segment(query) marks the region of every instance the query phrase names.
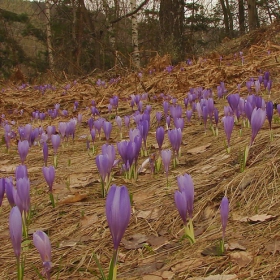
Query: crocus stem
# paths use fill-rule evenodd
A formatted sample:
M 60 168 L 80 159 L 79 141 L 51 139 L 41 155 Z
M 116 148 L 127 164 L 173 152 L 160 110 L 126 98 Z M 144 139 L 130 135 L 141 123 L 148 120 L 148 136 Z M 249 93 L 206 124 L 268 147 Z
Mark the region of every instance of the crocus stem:
M 52 192 L 50 192 L 49 196 L 50 194 L 50 200 L 52 204 L 53 208 L 55 208 L 55 204 L 54 197 Z
M 108 280 L 116 280 L 117 274 L 117 256 L 118 252 L 117 249 L 114 249 L 113 254 L 113 256 L 110 263 L 109 272 Z
M 102 196 L 104 199 L 105 195 L 105 186 L 104 181 L 101 177 L 101 188 Z
M 185 233 L 186 237 L 188 237 L 190 241 L 191 244 L 194 244 L 195 242 L 194 230 L 192 220 L 191 218 L 188 223 L 185 226 Z
M 55 153 L 54 158 L 54 167 L 57 168 L 57 155 Z
M 24 267 L 23 267 L 19 256 L 17 259 L 17 276 L 18 280 L 22 280 L 23 278 L 24 271 Z
M 22 220 L 23 234 L 24 238 L 28 238 L 28 234 L 27 221 L 27 216 L 25 211 L 23 211 L 22 214 Z

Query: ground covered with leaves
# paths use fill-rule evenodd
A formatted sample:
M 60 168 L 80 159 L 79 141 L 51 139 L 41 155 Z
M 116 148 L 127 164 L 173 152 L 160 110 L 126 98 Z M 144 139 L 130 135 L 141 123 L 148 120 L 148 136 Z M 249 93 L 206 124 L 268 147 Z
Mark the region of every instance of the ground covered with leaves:
M 231 151 L 227 152 L 225 146 L 226 138 L 221 120 L 223 116 L 223 108 L 228 104 L 226 98 L 218 99 L 216 87 L 223 81 L 227 89 L 226 95 L 238 92 L 236 84 L 241 84 L 239 94 L 244 98 L 249 94 L 245 83 L 251 78 L 257 79 L 261 71 L 270 71 L 273 84 L 270 95 L 262 86 L 261 96 L 264 100 L 279 104 L 279 47 L 266 43 L 251 46 L 240 54 L 231 53 L 222 57 L 209 56 L 193 60 L 191 66 L 183 62 L 168 72 L 166 68 L 170 62 L 168 56 L 155 59 L 148 68 L 143 70 L 141 75 L 128 72 L 109 84 L 109 72 L 99 77 L 106 82 L 105 87 L 96 83 L 98 77 L 90 76 L 56 85 L 42 92 L 32 85 L 23 86 L 3 85 L 0 102 L 1 106 L 2 121 L 14 122 L 13 128 L 17 134 L 17 127 L 31 122 L 33 128 L 42 126 L 45 131 L 48 125 L 58 126 L 58 122 L 67 121 L 81 113 L 83 117 L 82 123 L 77 125 L 75 139 L 63 140 L 58 150 L 58 165 L 53 189 L 57 204 L 54 209 L 49 201 L 48 188 L 42 173 L 43 159 L 42 146 L 37 144 L 30 148 L 26 161 L 31 187 L 31 214 L 28 239 L 22 243 L 23 253 L 26 257 L 25 270 L 25 279 L 39 279 L 35 269 L 41 271 L 41 260 L 31 241 L 33 232 L 40 229 L 46 232 L 50 238 L 52 246 L 52 279 L 98 279 L 100 273 L 93 257 L 94 251 L 107 274 L 113 246 L 105 214 L 105 199 L 101 197 L 100 179 L 95 160 L 106 140 L 103 131 L 95 143 L 95 153 L 92 153 L 92 142 L 87 150 L 87 140 L 90 134 L 87 122 L 91 115 L 90 107 L 93 99 L 101 116 L 113 123 L 113 129 L 109 143 L 114 145 L 121 140 L 114 113 L 108 113 L 109 99 L 114 95 L 119 96 L 118 116 L 132 115 L 135 110 L 130 107 L 131 95 L 148 93 L 148 99 L 143 100 L 144 106 L 151 105 L 151 126 L 147 140 L 148 152 L 158 158 L 159 151 L 155 136 L 157 111 L 162 111 L 163 94 L 173 96 L 184 109 L 183 101 L 191 88 L 202 87 L 212 89 L 215 106 L 219 111 L 218 135 L 213 135 L 209 119 L 205 131 L 203 121 L 195 114 L 189 123 L 185 121 L 179 163 L 175 168 L 170 166 L 169 180 L 170 186 L 166 187 L 166 178 L 162 168 L 157 174 L 152 174 L 148 165 L 140 172 L 137 181 L 125 179 L 119 166 L 113 167 L 113 183 L 119 186 L 126 185 L 132 196 L 132 217 L 120 246 L 118 272 L 118 279 L 280 279 L 279 191 L 280 139 L 280 124 L 278 114 L 275 109 L 271 132 L 267 119 L 250 150 L 245 170 L 240 172 L 240 162 L 243 150 L 250 143 L 251 129 L 243 127 L 242 118 L 235 124 L 231 139 Z M 183 224 L 174 203 L 174 192 L 178 189 L 176 176 L 187 173 L 193 177 L 195 191 L 194 222 L 196 243 L 192 246 L 187 239 L 183 239 Z M 0 279 L 16 279 L 16 263 L 9 235 L 8 222 L 10 206 L 5 196 L 0 211 L 0 241 L 2 245 L 0 261 Z M 0 148 L 0 177 L 14 176 L 15 169 L 20 163 L 17 147 L 18 137 L 14 137 L 8 153 L 3 138 Z M 226 253 L 218 257 L 213 249 L 219 242 L 222 236 L 219 206 L 224 194 L 228 197 L 230 204 L 230 213 L 226 235 Z M 68 110 L 68 116 L 48 117 L 42 121 L 32 119 L 32 111 L 46 112 L 59 102 L 61 111 Z M 48 166 L 53 164 L 52 143 L 48 142 L 50 151 Z M 163 149 L 171 148 L 166 132 Z M 128 139 L 128 130 L 123 126 L 123 139 Z M 80 102 L 77 110 L 73 110 L 74 101 Z M 139 165 L 148 158 L 141 155 Z M 134 129 L 135 125 L 131 118 L 130 126 Z M 4 136 L 4 130 L 1 126 L 0 135 Z M 165 126 L 165 119 L 161 119 L 161 125 Z

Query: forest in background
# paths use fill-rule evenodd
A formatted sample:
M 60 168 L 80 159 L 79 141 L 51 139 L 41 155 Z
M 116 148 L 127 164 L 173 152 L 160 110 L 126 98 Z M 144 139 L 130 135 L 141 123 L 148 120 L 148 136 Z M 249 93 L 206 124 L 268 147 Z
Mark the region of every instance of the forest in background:
M 170 54 L 172 64 L 203 54 L 206 50 L 214 50 L 222 41 L 237 37 L 265 25 L 269 25 L 280 17 L 280 6 L 278 0 L 240 0 L 236 1 L 222 0 L 215 2 L 199 0 L 186 1 L 182 0 L 79 0 L 46 0 L 42 2 L 17 0 L 0 0 L 0 79 L 9 79 L 16 73 L 23 73 L 30 82 L 48 71 L 74 77 L 111 70 L 113 74 L 118 73 L 118 69 L 126 69 L 137 70 L 148 65 L 149 61 L 157 55 Z

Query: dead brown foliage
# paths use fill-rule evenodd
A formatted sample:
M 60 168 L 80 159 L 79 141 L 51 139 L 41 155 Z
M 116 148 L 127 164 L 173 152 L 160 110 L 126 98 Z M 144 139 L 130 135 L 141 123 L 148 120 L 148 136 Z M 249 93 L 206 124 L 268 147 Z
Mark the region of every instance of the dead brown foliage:
M 127 186 L 133 197 L 133 213 L 120 250 L 118 275 L 120 279 L 204 279 L 210 275 L 228 275 L 233 275 L 231 279 L 279 279 L 279 207 L 280 203 L 279 182 L 280 154 L 279 156 L 280 128 L 279 123 L 273 123 L 274 140 L 270 141 L 268 123 L 264 125 L 251 149 L 246 169 L 241 174 L 239 164 L 240 151 L 249 143 L 251 129 L 242 129 L 242 135 L 238 134 L 242 123 L 235 126 L 231 141 L 231 153 L 227 154 L 224 147 L 225 137 L 221 123 L 219 127 L 219 137 L 213 136 L 210 130 L 204 131 L 204 127 L 196 117 L 185 127 L 183 133 L 182 153 L 179 166 L 171 169 L 170 176 L 171 187 L 166 189 L 166 180 L 163 172 L 153 175 L 148 172 L 141 174 L 136 182 L 125 180 L 115 168 L 114 184 Z M 27 157 L 27 163 L 31 185 L 32 214 L 30 228 L 30 234 L 39 228 L 45 230 L 50 237 L 52 245 L 53 279 L 98 279 L 99 273 L 91 253 L 96 252 L 107 274 L 113 247 L 104 211 L 105 199 L 100 197 L 99 175 L 95 163 L 95 155 L 87 151 L 85 138 L 89 133 L 86 121 L 91 115 L 87 107 L 94 98 L 103 117 L 110 118 L 107 109 L 108 99 L 115 94 L 120 96 L 119 114 L 123 116 L 132 112 L 126 100 L 131 94 L 142 93 L 146 89 L 151 99 L 148 103 L 153 107 L 151 123 L 152 127 L 148 137 L 148 147 L 157 154 L 155 135 L 155 112 L 162 109 L 162 102 L 155 101 L 152 97 L 163 92 L 175 96 L 181 104 L 190 87 L 201 86 L 215 90 L 220 81 L 225 81 L 229 93 L 236 92 L 237 82 L 242 84 L 241 95 L 247 96 L 245 81 L 251 77 L 257 77 L 259 69 L 272 71 L 273 87 L 271 97 L 264 93 L 262 98 L 279 103 L 279 67 L 278 60 L 280 53 L 278 45 L 263 43 L 259 43 L 244 51 L 244 64 L 229 51 L 221 60 L 215 56 L 199 58 L 189 67 L 182 62 L 183 72 L 178 65 L 170 74 L 164 71 L 158 71 L 151 75 L 144 69 L 144 75 L 140 80 L 134 72 L 122 77 L 119 83 L 102 88 L 95 85 L 95 78 L 91 76 L 80 80 L 63 96 L 63 85 L 58 84 L 55 92 L 46 92 L 43 96 L 30 86 L 21 91 L 12 86 L 2 93 L 1 102 L 2 111 L 8 120 L 15 120 L 19 126 L 29 122 L 33 110 L 45 111 L 56 103 L 60 103 L 62 109 L 68 109 L 71 115 L 76 116 L 78 112 L 72 112 L 74 100 L 80 101 L 79 112 L 83 114 L 83 124 L 78 127 L 75 140 L 63 143 L 58 152 L 58 164 L 54 189 L 55 197 L 60 201 L 54 210 L 49 203 L 46 184 L 41 171 L 43 163 L 41 147 L 33 145 Z M 194 224 L 197 241 L 192 247 L 186 240 L 180 241 L 182 234 L 182 223 L 174 205 L 174 192 L 177 188 L 176 177 L 185 173 L 191 174 L 195 185 Z M 5 197 L 1 208 L 0 239 L 2 246 L 0 261 L 0 279 L 16 279 L 16 267 L 8 230 L 8 217 L 10 208 Z M 230 216 L 226 234 L 229 248 L 224 256 L 202 256 L 201 252 L 207 247 L 217 243 L 221 237 L 219 204 L 225 193 L 230 201 Z M 20 163 L 15 141 L 9 153 L 5 152 L 4 143 L 0 148 L 0 172 L 2 177 L 14 176 L 14 169 Z M 41 269 L 41 261 L 35 248 L 30 243 L 25 252 L 26 256 L 25 279 L 38 279 L 34 267 Z M 41 123 L 34 123 L 34 127 L 39 126 L 55 125 L 70 118 L 60 117 L 54 120 L 47 119 Z M 216 105 L 222 113 L 226 101 L 215 98 Z M 115 129 L 109 142 L 116 143 L 119 139 L 119 131 Z M 266 216 L 254 217 L 254 223 L 248 218 L 257 214 L 269 214 L 274 217 L 266 220 Z M 167 62 L 165 57 L 162 63 L 158 57 L 154 63 L 160 68 Z M 97 153 L 104 142 L 104 138 L 96 141 Z M 50 148 L 49 164 L 52 164 L 52 149 Z M 169 148 L 169 142 L 166 135 L 164 145 Z M 127 138 L 127 129 L 122 133 Z M 19 114 L 23 108 L 23 115 Z

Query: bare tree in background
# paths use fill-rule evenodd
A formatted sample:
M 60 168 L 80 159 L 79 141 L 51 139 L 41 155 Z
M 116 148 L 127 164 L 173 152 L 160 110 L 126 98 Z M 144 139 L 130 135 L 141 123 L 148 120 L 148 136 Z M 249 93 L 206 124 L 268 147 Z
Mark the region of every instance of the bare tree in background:
M 140 68 L 140 57 L 139 53 L 138 36 L 138 28 L 137 17 L 137 13 L 135 13 L 131 16 L 132 28 L 132 37 L 133 55 L 132 55 L 134 67 L 138 69 Z M 136 0 L 132 0 L 130 1 L 131 5 L 131 11 L 137 10 L 136 9 Z
M 50 0 L 45 0 L 46 8 L 45 14 L 47 19 L 46 27 L 47 43 L 47 47 L 49 63 L 49 66 L 52 71 L 54 70 L 54 60 L 53 55 L 52 40 L 51 23 L 50 3 Z
M 238 13 L 239 29 L 240 35 L 243 35 L 245 32 L 245 17 L 244 4 L 244 0 L 238 0 Z
M 249 30 L 251 31 L 259 27 L 258 15 L 256 3 L 256 0 L 247 0 L 248 6 L 248 16 Z

